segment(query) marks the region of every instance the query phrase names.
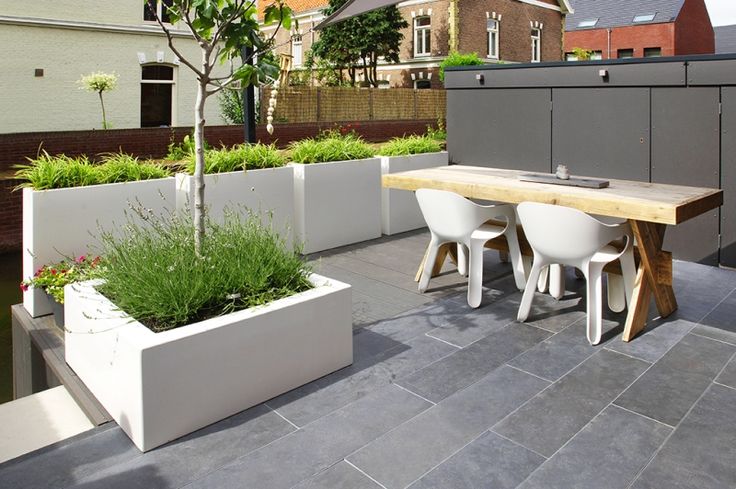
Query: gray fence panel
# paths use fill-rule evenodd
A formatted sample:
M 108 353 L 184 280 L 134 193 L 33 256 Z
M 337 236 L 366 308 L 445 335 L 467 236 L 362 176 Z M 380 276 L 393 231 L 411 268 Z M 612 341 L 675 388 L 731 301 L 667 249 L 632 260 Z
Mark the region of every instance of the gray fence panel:
M 688 85 L 692 86 L 703 85 L 736 85 L 736 60 L 711 60 L 707 61 L 693 61 L 688 64 Z
M 613 64 L 601 63 L 573 63 L 557 66 L 521 66 L 505 65 L 490 67 L 477 66 L 471 69 L 456 71 L 447 71 L 445 77 L 445 85 L 447 89 L 470 88 L 519 88 L 542 87 L 603 87 L 626 86 L 684 86 L 686 82 L 686 67 L 683 61 L 622 64 L 618 63 Z M 480 73 L 483 77 L 482 83 L 476 78 Z M 600 70 L 606 70 L 606 76 L 601 76 Z
M 721 128 L 721 182 L 724 193 L 724 204 L 721 209 L 721 248 L 720 263 L 732 267 L 736 267 L 736 87 L 722 87 L 721 92 L 722 109 Z
M 452 90 L 447 93 L 448 150 L 451 163 L 460 164 L 546 172 L 550 171 L 551 138 L 550 89 L 501 90 Z
M 652 88 L 652 182 L 715 188 L 719 188 L 719 89 L 715 87 L 682 88 Z M 664 248 L 673 251 L 675 258 L 714 265 L 718 264 L 719 213 L 716 209 L 668 230 Z
M 553 119 L 552 166 L 565 163 L 573 174 L 610 178 L 649 181 L 649 88 L 621 88 L 607 89 L 563 88 L 553 90 Z

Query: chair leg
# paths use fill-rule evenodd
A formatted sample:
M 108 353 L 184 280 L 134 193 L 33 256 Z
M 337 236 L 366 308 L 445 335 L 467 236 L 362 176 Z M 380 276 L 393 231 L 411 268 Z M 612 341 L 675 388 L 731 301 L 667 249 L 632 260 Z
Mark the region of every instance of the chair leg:
M 621 264 L 626 300 L 626 304 L 630 305 L 632 300 L 635 280 L 636 280 L 636 269 L 633 250 L 633 246 L 628 248 L 619 259 Z
M 469 274 L 467 300 L 470 307 L 475 308 L 479 307 L 481 303 L 483 272 L 483 254 L 485 241 L 470 239 L 469 266 Z
M 457 265 L 458 273 L 463 276 L 468 276 L 468 250 L 466 246 L 461 243 L 457 243 Z
M 550 267 L 546 266 L 540 270 L 539 277 L 537 281 L 537 288 L 540 293 L 545 293 L 547 290 L 548 282 L 549 268 Z
M 602 334 L 602 278 L 603 264 L 596 263 L 587 265 L 587 335 L 589 341 L 591 345 L 596 345 L 600 342 Z
M 564 267 L 559 264 L 554 264 L 549 266 L 549 292 L 552 297 L 559 300 L 564 296 L 565 286 L 565 282 Z
M 427 251 L 427 256 L 424 264 L 424 268 L 419 283 L 418 288 L 419 292 L 424 293 L 428 286 L 432 273 L 439 249 L 440 243 L 434 235 L 431 238 Z
M 624 310 L 626 306 L 626 293 L 625 291 L 623 277 L 617 274 L 607 273 L 607 288 L 608 306 L 611 311 L 616 312 L 620 312 Z
M 527 270 L 525 267 L 521 252 L 515 227 L 511 225 L 506 232 L 506 236 L 509 249 L 509 253 L 508 253 L 512 266 L 516 286 L 520 290 L 525 290 Z
M 517 316 L 518 321 L 523 322 L 527 320 L 530 312 L 533 298 L 537 288 L 537 284 L 542 271 L 546 267 L 540 263 L 538 259 L 535 259 L 532 266 L 524 291 Z

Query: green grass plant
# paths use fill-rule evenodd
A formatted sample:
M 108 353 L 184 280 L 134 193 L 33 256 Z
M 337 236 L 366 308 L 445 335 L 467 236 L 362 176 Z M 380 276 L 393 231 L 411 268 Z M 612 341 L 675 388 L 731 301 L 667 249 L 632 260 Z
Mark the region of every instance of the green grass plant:
M 107 265 L 100 274 L 104 282 L 98 289 L 122 310 L 154 331 L 163 331 L 249 307 L 258 306 L 312 288 L 308 278 L 310 267 L 297 252 L 288 251 L 282 239 L 256 217 L 240 218 L 237 214 L 229 213 L 222 224 L 206 221 L 206 234 L 201 257 L 195 253 L 190 213 L 159 218 L 139 209 L 138 213 L 146 222 L 130 220 L 123 228 L 116 231 L 102 233 L 103 253 Z
M 401 137 L 392 139 L 380 147 L 379 154 L 385 156 L 400 156 L 417 154 L 438 152 L 442 151 L 441 145 L 438 141 L 427 135 L 420 136 L 414 135 Z
M 121 152 L 110 154 L 104 156 L 101 163 L 97 168 L 98 183 L 102 184 L 107 183 L 114 183 L 162 178 L 169 176 L 171 172 L 167 168 L 160 164 L 149 161 L 140 161 L 135 157 Z
M 205 173 L 219 173 L 246 170 L 280 167 L 286 164 L 286 160 L 273 144 L 269 145 L 258 143 L 256 144 L 242 144 L 230 148 L 210 149 L 205 152 Z M 195 166 L 194 156 L 190 155 L 187 160 L 187 172 L 193 175 Z
M 359 137 L 352 133 L 342 135 L 338 132 L 332 131 L 324 134 L 317 138 L 309 138 L 290 144 L 291 160 L 298 163 L 315 163 L 361 159 L 373 157 L 375 153 L 374 149 Z

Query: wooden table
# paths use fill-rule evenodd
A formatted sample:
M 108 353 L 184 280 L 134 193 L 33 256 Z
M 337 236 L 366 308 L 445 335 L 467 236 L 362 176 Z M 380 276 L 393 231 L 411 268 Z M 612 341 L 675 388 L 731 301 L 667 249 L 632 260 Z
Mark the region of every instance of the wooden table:
M 629 307 L 623 337 L 623 341 L 629 341 L 645 327 L 651 295 L 653 293 L 660 316 L 667 317 L 678 308 L 672 285 L 672 254 L 661 250 L 667 225 L 676 225 L 723 204 L 722 190 L 621 180 L 610 180 L 609 188 L 595 189 L 520 181 L 518 175 L 529 172 L 523 171 L 454 165 L 383 175 L 382 180 L 383 187 L 396 189 L 413 190 L 428 188 L 447 190 L 472 198 L 517 204 L 526 201 L 532 201 L 567 206 L 593 214 L 629 219 L 636 240 L 640 258 L 632 302 Z

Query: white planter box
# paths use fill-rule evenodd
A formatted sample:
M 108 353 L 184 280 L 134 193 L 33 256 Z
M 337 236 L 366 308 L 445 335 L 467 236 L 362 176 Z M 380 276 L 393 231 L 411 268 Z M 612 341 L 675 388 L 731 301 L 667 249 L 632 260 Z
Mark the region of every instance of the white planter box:
M 413 192 L 402 190 L 382 188 L 382 233 L 388 235 L 400 233 L 425 227 L 426 225 Z M 381 156 L 381 174 L 386 174 L 448 165 L 448 152 L 442 152 L 390 157 Z
M 98 237 L 100 228 L 111 232 L 114 227 L 124 225 L 126 221 L 126 214 L 131 214 L 130 204 L 139 203 L 161 216 L 175 205 L 175 179 L 171 177 L 162 179 L 39 191 L 27 188 L 23 190 L 23 278 L 32 277 L 41 266 L 59 261 L 67 257 L 76 257 L 89 252 L 89 247 L 99 245 Z M 42 290 L 30 289 L 23 294 L 23 305 L 32 317 L 36 317 L 52 313 L 51 307 Z
M 245 213 L 247 209 L 261 216 L 261 220 L 265 225 L 272 224 L 289 245 L 292 241 L 292 230 L 294 222 L 293 187 L 293 168 L 286 166 L 284 167 L 232 172 L 205 175 L 205 201 L 209 216 L 218 221 L 222 220 L 226 208 L 236 212 Z M 176 208 L 182 210 L 188 207 L 193 211 L 194 193 L 194 178 L 186 174 L 176 174 Z
M 311 253 L 381 237 L 381 179 L 380 158 L 312 164 L 289 163 L 294 169 L 295 238 L 304 243 L 303 253 Z
M 72 330 L 65 335 L 66 361 L 142 452 L 154 448 L 344 367 L 352 363 L 351 289 L 349 285 L 313 274 L 314 289 L 260 307 L 240 311 L 156 334 L 120 311 L 106 298 L 94 289 L 94 281 L 68 285 L 65 292 L 66 325 Z

